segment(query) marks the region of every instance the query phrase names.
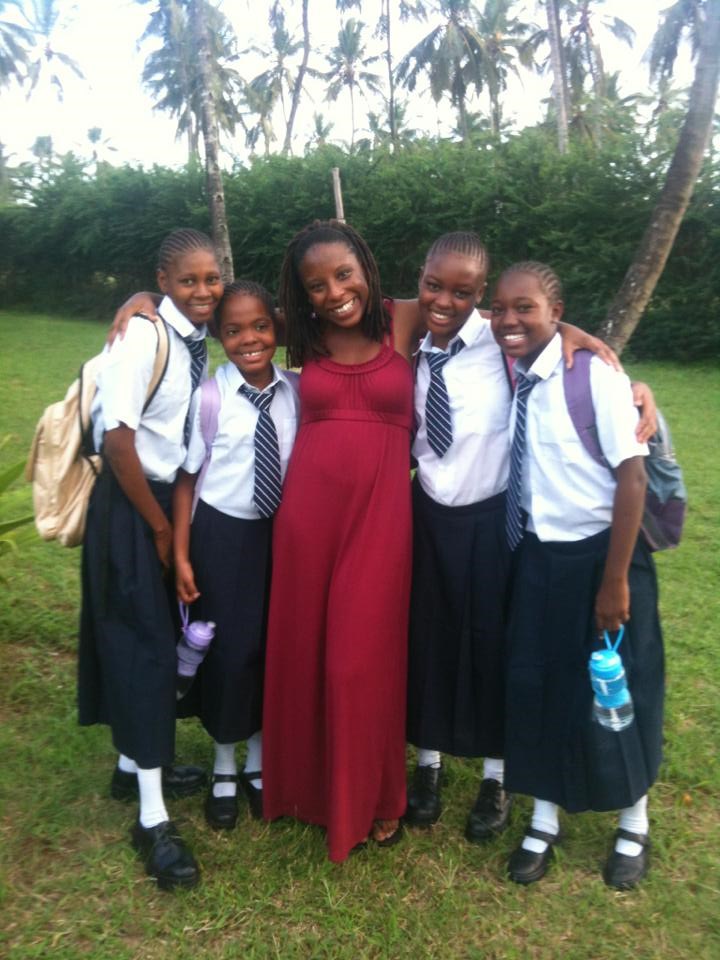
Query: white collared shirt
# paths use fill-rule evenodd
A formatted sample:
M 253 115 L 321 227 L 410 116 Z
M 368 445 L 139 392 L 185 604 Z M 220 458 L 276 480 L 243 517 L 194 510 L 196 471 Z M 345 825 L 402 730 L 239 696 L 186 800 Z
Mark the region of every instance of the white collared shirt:
M 511 405 L 511 394 L 503 355 L 491 332 L 489 321 L 475 310 L 449 344 L 461 339 L 466 346 L 444 365 L 443 374 L 448 393 L 453 427 L 453 442 L 442 458 L 438 458 L 428 443 L 425 419 L 425 406 L 430 377 L 429 365 L 423 354 L 442 351 L 432 345 L 432 336 L 428 332 L 419 348 L 414 398 L 417 429 L 412 451 L 418 463 L 417 474 L 423 490 L 436 502 L 446 506 L 467 505 L 485 500 L 505 490 L 507 486 L 509 455 L 508 427 Z
M 135 446 L 146 478 L 169 483 L 174 481 L 177 470 L 185 458 L 184 426 L 191 395 L 190 353 L 182 338 L 188 336 L 202 340 L 206 334 L 206 327 L 195 327 L 175 306 L 168 296 L 160 304 L 159 311 L 168 326 L 169 352 L 167 368 L 154 397 L 147 410 L 142 413 L 152 375 L 157 345 L 157 334 L 154 324 L 139 316 L 131 318 L 123 339 L 117 338 L 105 354 L 105 358 L 97 380 L 98 389 L 92 407 L 94 441 L 97 449 L 101 446 L 104 432 L 124 424 L 135 431 Z
M 595 535 L 611 525 L 616 482 L 610 470 L 596 462 L 585 449 L 569 415 L 564 394 L 561 337 L 557 333 L 529 369 L 541 379 L 533 388 L 528 399 L 526 445 L 523 467 L 522 507 L 528 512 L 527 529 L 535 533 L 541 541 L 575 541 Z M 648 455 L 648 446 L 637 442 L 635 435 L 638 418 L 628 377 L 593 356 L 590 366 L 590 382 L 600 445 L 606 460 L 614 468 L 629 458 Z M 516 372 L 526 372 L 522 361 L 517 361 Z M 511 430 L 515 427 L 512 411 Z
M 211 506 L 230 516 L 245 519 L 257 519 L 259 515 L 253 500 L 255 459 L 254 436 L 260 411 L 239 390 L 246 381 L 233 362 L 227 362 L 216 370 L 220 399 L 216 434 L 212 442 L 210 462 L 203 481 L 200 498 Z M 276 384 L 269 412 L 277 430 L 282 474 L 283 479 L 295 437 L 299 414 L 298 375 L 281 370 L 273 364 L 273 378 L 271 386 Z M 201 428 L 200 415 L 201 392 L 198 388 L 193 397 L 190 408 L 190 436 L 187 456 L 182 466 L 188 473 L 195 474 L 201 469 L 206 457 L 206 450 Z

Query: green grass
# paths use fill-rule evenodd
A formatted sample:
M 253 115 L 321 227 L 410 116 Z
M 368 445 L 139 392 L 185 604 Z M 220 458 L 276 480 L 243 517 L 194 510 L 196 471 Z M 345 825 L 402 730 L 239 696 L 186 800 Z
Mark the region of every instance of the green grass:
M 666 753 L 660 779 L 650 795 L 654 862 L 648 880 L 633 894 L 618 894 L 605 889 L 599 874 L 614 823 L 610 815 L 589 814 L 562 818 L 566 836 L 550 874 L 533 888 L 519 888 L 504 880 L 505 859 L 521 835 L 530 804 L 519 800 L 508 835 L 488 846 L 472 847 L 461 836 L 480 776 L 480 762 L 449 761 L 444 815 L 433 831 L 408 833 L 402 844 L 387 851 L 371 847 L 338 866 L 327 862 L 322 831 L 287 820 L 267 825 L 242 816 L 235 832 L 220 836 L 206 829 L 199 797 L 173 803 L 170 808 L 203 867 L 203 882 L 194 892 L 163 894 L 145 876 L 126 839 L 134 810 L 108 799 L 107 791 L 114 755 L 106 728 L 79 729 L 75 715 L 75 656 L 79 552 L 32 540 L 1 563 L 6 582 L 0 607 L 0 789 L 3 863 L 1 956 L 18 960 L 40 957 L 175 960 L 203 958 L 384 958 L 404 957 L 661 959 L 720 957 L 718 767 L 716 760 L 720 731 L 717 660 L 720 512 L 718 505 L 720 370 L 644 363 L 630 372 L 651 382 L 671 425 L 692 501 L 681 549 L 658 557 L 668 668 Z M 101 347 L 104 329 L 74 320 L 0 312 L 0 434 L 12 437 L 0 453 L 0 468 L 24 455 L 43 405 L 61 396 L 81 361 Z M 209 740 L 195 721 L 178 724 L 178 756 L 187 762 L 210 763 Z M 0 520 L 27 511 L 30 489 L 20 482 L 3 501 Z

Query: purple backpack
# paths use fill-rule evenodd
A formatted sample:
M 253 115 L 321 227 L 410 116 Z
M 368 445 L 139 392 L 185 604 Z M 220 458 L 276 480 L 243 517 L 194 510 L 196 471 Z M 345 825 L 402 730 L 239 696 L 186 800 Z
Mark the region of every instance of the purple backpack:
M 658 430 L 648 442 L 649 454 L 644 460 L 648 481 L 641 532 L 650 550 L 655 551 L 676 547 L 681 539 L 687 504 L 687 495 L 681 469 L 676 459 L 669 430 L 659 409 L 657 413 Z M 590 384 L 590 363 L 593 355 L 589 351 L 581 350 L 574 353 L 573 369 L 564 368 L 564 392 L 569 415 L 584 447 L 594 460 L 612 471 L 603 454 L 599 440 Z

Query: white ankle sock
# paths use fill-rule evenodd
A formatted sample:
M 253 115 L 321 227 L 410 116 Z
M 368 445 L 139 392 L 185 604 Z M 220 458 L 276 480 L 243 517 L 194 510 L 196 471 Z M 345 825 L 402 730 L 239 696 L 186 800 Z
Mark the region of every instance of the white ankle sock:
M 156 826 L 161 823 L 170 819 L 164 803 L 162 788 L 162 767 L 157 767 L 150 769 L 137 768 L 140 805 L 139 819 L 142 826 L 148 828 Z
M 138 769 L 136 762 L 130 758 L 122 754 L 119 754 L 117 766 L 123 772 L 132 774 L 136 774 Z
M 485 758 L 484 762 L 483 777 L 485 779 L 493 779 L 503 785 L 504 781 L 504 760 L 496 758 Z
M 646 794 L 632 806 L 620 811 L 619 827 L 637 834 L 648 834 L 649 822 L 647 812 L 647 804 L 648 798 Z M 638 856 L 642 851 L 642 845 L 622 838 L 617 838 L 615 845 L 616 852 L 631 857 Z
M 235 753 L 236 747 L 236 743 L 222 744 L 215 741 L 215 758 L 213 770 L 214 774 L 237 775 L 237 765 Z M 237 791 L 237 784 L 233 782 L 221 782 L 213 784 L 213 796 L 218 797 L 232 797 L 236 795 Z
M 534 829 L 555 835 L 559 832 L 558 806 L 551 802 L 538 799 L 534 799 L 534 807 L 531 825 Z M 522 848 L 537 853 L 543 853 L 548 845 L 545 841 L 532 837 L 525 836 L 522 842 Z
M 244 768 L 244 772 L 248 773 L 262 771 L 262 732 L 257 730 L 247 741 L 247 754 Z M 253 778 L 250 782 L 255 788 L 262 789 L 262 778 Z
M 437 768 L 441 767 L 441 753 L 436 750 L 431 750 L 422 748 L 418 748 L 417 753 L 417 760 L 418 766 L 422 767 L 429 766 Z

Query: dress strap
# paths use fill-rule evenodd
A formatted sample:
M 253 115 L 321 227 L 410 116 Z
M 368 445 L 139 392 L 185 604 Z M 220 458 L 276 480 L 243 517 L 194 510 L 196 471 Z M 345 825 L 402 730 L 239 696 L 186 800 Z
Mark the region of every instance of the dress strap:
M 383 298 L 383 304 L 390 317 L 390 322 L 389 329 L 382 342 L 394 350 L 394 335 L 393 328 L 394 306 L 394 299 L 390 298 Z

